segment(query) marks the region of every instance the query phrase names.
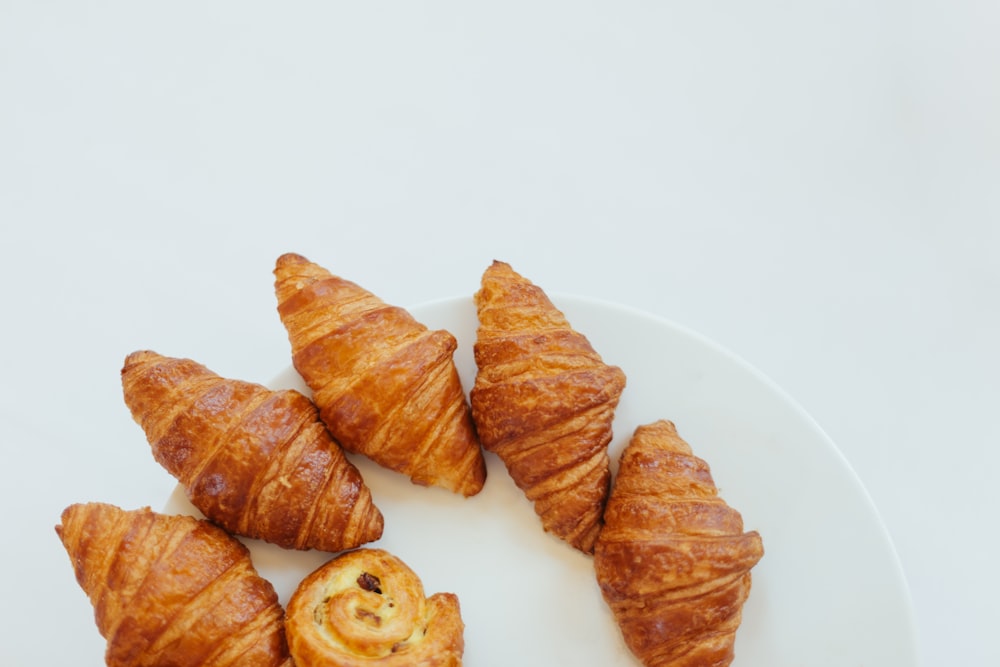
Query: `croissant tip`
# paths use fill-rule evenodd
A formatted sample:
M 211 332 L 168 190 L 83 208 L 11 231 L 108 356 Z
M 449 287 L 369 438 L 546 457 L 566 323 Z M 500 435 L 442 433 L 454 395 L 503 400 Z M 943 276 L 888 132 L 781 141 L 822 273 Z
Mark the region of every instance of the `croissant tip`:
M 308 259 L 302 255 L 297 253 L 289 252 L 290 253 L 285 253 L 278 257 L 276 261 L 276 267 L 279 268 L 286 266 L 305 263 L 309 263 Z
M 125 358 L 121 372 L 124 374 L 132 367 L 153 359 L 162 359 L 163 355 L 151 350 L 145 349 L 130 352 Z
M 65 527 L 71 515 L 79 504 L 71 504 L 64 509 L 60 514 L 60 519 L 58 524 L 54 528 L 58 537 L 62 540 Z
M 57 533 L 61 536 L 65 526 L 73 521 L 76 516 L 85 513 L 95 511 L 111 511 L 120 512 L 124 511 L 119 507 L 111 503 L 95 501 L 88 501 L 86 502 L 77 502 L 69 505 L 60 513 L 60 523 L 56 528 Z M 146 506 L 145 510 L 150 509 Z
M 126 362 L 137 360 L 150 357 L 158 357 L 163 356 L 158 353 L 150 349 L 140 349 L 129 353 L 126 357 Z
M 667 419 L 659 419 L 645 426 L 649 428 L 662 428 L 670 431 L 677 432 L 676 424 L 672 421 Z
M 481 481 L 465 483 L 455 491 L 463 497 L 468 498 L 478 495 L 483 489 L 485 485 L 485 480 Z
M 502 260 L 494 259 L 490 265 L 482 272 L 481 283 L 482 287 L 495 281 L 516 276 L 521 277 L 509 263 Z

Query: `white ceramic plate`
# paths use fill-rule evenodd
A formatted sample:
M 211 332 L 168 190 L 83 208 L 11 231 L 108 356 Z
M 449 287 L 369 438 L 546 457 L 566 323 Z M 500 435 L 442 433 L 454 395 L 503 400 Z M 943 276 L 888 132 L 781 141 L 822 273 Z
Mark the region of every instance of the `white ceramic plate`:
M 839 451 L 808 415 L 761 374 L 731 354 L 690 331 L 636 310 L 576 297 L 552 295 L 575 328 L 587 336 L 606 362 L 620 366 L 629 378 L 616 415 L 611 454 L 614 462 L 636 425 L 669 418 L 698 455 L 708 461 L 723 499 L 742 513 L 746 527 L 762 533 L 766 555 L 753 571 L 753 587 L 737 638 L 735 665 L 781 667 L 916 666 L 913 623 L 908 594 L 892 545 L 865 490 Z M 427 592 L 448 591 L 458 594 L 466 627 L 465 664 L 476 667 L 578 665 L 635 667 L 639 663 L 628 653 L 594 580 L 591 559 L 544 533 L 531 507 L 495 456 L 487 453 L 488 477 L 484 491 L 469 500 L 439 489 L 420 487 L 359 457 L 351 457 L 361 471 L 386 519 L 384 537 L 372 545 L 389 549 L 409 564 L 423 580 Z M 477 322 L 472 298 L 456 298 L 413 307 L 410 311 L 428 327 L 449 329 L 460 341 L 456 359 L 466 389 L 472 387 L 475 371 L 472 350 Z M 284 603 L 302 577 L 331 556 L 320 552 L 292 552 L 248 539 L 258 570 L 272 581 Z M 166 511 L 197 513 L 178 489 L 168 501 Z M 275 379 L 273 386 L 306 389 L 292 369 Z

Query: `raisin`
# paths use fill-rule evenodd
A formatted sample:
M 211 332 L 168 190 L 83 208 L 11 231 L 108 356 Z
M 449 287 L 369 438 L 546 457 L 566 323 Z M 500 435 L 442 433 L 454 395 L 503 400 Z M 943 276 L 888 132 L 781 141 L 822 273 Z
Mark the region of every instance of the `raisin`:
M 380 587 L 381 583 L 378 577 L 369 573 L 365 572 L 358 577 L 357 582 L 362 589 L 381 595 L 382 591 Z

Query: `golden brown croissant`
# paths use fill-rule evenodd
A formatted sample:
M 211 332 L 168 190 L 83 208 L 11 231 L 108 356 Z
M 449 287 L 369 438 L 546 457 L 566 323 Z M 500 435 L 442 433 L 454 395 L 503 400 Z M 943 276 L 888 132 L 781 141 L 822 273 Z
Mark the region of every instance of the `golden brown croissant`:
M 261 385 L 223 378 L 192 360 L 167 357 L 145 350 L 128 355 L 121 373 L 125 401 L 135 419 L 144 429 L 156 460 L 181 482 L 191 501 L 205 516 L 232 533 L 265 540 L 287 548 L 341 551 L 380 538 L 384 520 L 359 472 L 325 429 L 312 402 L 294 390 L 272 391 Z
M 751 569 L 763 555 L 762 539 L 756 531 L 744 532 L 741 515 L 719 498 L 708 464 L 693 455 L 690 446 L 679 437 L 673 423 L 663 420 L 638 427 L 622 454 L 619 470 L 607 505 L 604 525 L 597 542 L 594 561 L 597 580 L 622 632 L 626 644 L 646 667 L 728 666 L 733 659 L 735 636 L 751 584 Z
M 482 275 L 481 288 L 475 295 L 479 324 L 474 352 L 478 369 L 471 395 L 472 414 L 484 449 L 497 453 L 513 479 L 533 503 L 545 529 L 584 552 L 592 553 L 611 479 L 607 446 L 611 440 L 613 415 L 625 385 L 625 376 L 620 368 L 606 364 L 583 335 L 575 331 L 543 291 L 502 262 L 496 261 Z
M 129 512 L 105 503 L 72 504 L 63 513 L 56 530 L 71 559 L 78 582 L 94 606 L 97 628 L 107 641 L 106 664 L 112 667 L 172 666 L 177 667 L 292 667 L 283 628 L 283 613 L 272 585 L 255 572 L 247 548 L 220 528 L 192 517 L 157 514 L 146 508 Z
M 426 598 L 421 580 L 403 561 L 385 550 L 364 548 L 343 554 L 326 563 L 304 579 L 289 600 L 287 614 L 287 635 L 291 653 L 298 667 L 351 667 L 365 665 L 381 665 L 385 667 L 457 667 L 461 665 L 464 648 L 464 625 L 457 596 L 451 593 L 437 593 Z
M 486 472 L 482 452 L 471 421 L 468 404 L 452 357 L 458 345 L 453 335 L 443 330 L 430 331 L 402 308 L 390 306 L 371 293 L 296 254 L 286 254 L 277 259 L 275 288 L 279 315 L 287 331 L 295 367 L 312 391 L 324 422 L 345 449 L 365 455 L 385 467 L 407 475 L 417 484 L 440 486 L 469 497 L 483 488 Z

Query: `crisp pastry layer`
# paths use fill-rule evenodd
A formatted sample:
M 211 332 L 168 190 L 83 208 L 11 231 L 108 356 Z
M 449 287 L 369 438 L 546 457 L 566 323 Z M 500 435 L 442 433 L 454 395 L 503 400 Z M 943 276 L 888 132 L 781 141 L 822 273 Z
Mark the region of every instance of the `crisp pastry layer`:
M 443 667 L 456 667 L 461 665 L 464 648 L 464 628 L 457 595 L 439 592 L 426 598 L 421 580 L 403 561 L 385 550 L 362 548 L 341 555 L 326 563 L 303 580 L 290 599 L 287 609 L 287 635 L 292 655 L 298 667 L 349 667 L 365 665 Z
M 741 623 L 742 609 L 751 589 L 751 570 L 764 554 L 761 536 L 755 531 L 744 532 L 742 516 L 720 498 L 707 462 L 693 455 L 690 445 L 680 438 L 673 423 L 663 420 L 638 427 L 621 455 L 619 470 L 605 511 L 605 524 L 596 543 L 594 565 L 599 586 L 616 619 L 626 644 L 646 667 L 726 666 L 733 660 L 736 631 Z
M 613 416 L 626 382 L 622 369 L 604 363 L 585 336 L 573 329 L 562 312 L 555 307 L 543 290 L 502 262 L 496 261 L 484 272 L 475 300 L 479 322 L 474 352 L 478 372 L 470 395 L 472 412 L 483 448 L 500 456 L 515 483 L 531 501 L 545 529 L 583 552 L 592 552 L 610 485 L 610 464 L 607 447 L 612 437 Z
M 144 429 L 155 459 L 181 483 L 191 501 L 204 515 L 232 533 L 272 542 L 286 548 L 342 551 L 376 540 L 383 532 L 383 518 L 360 474 L 320 421 L 317 409 L 307 397 L 293 390 L 273 391 L 261 385 L 224 378 L 192 360 L 169 357 L 150 351 L 138 351 L 127 356 L 121 374 L 125 401 L 137 423 Z
M 402 308 L 390 305 L 356 284 L 339 277 L 299 255 L 289 253 L 278 258 L 274 274 L 279 316 L 288 333 L 294 366 L 310 388 L 321 417 L 338 442 L 349 451 L 359 453 L 388 468 L 409 476 L 415 484 L 439 486 L 468 497 L 481 491 L 487 471 L 453 356 L 458 344 L 453 335 L 443 330 L 430 330 Z
M 256 573 L 246 548 L 220 528 L 192 517 L 163 515 L 145 508 L 127 511 L 106 503 L 73 504 L 64 511 L 56 531 L 69 554 L 78 582 L 93 604 L 98 630 L 107 641 L 106 662 L 110 667 L 170 666 L 175 667 L 292 667 L 283 630 L 283 613 L 272 585 Z

